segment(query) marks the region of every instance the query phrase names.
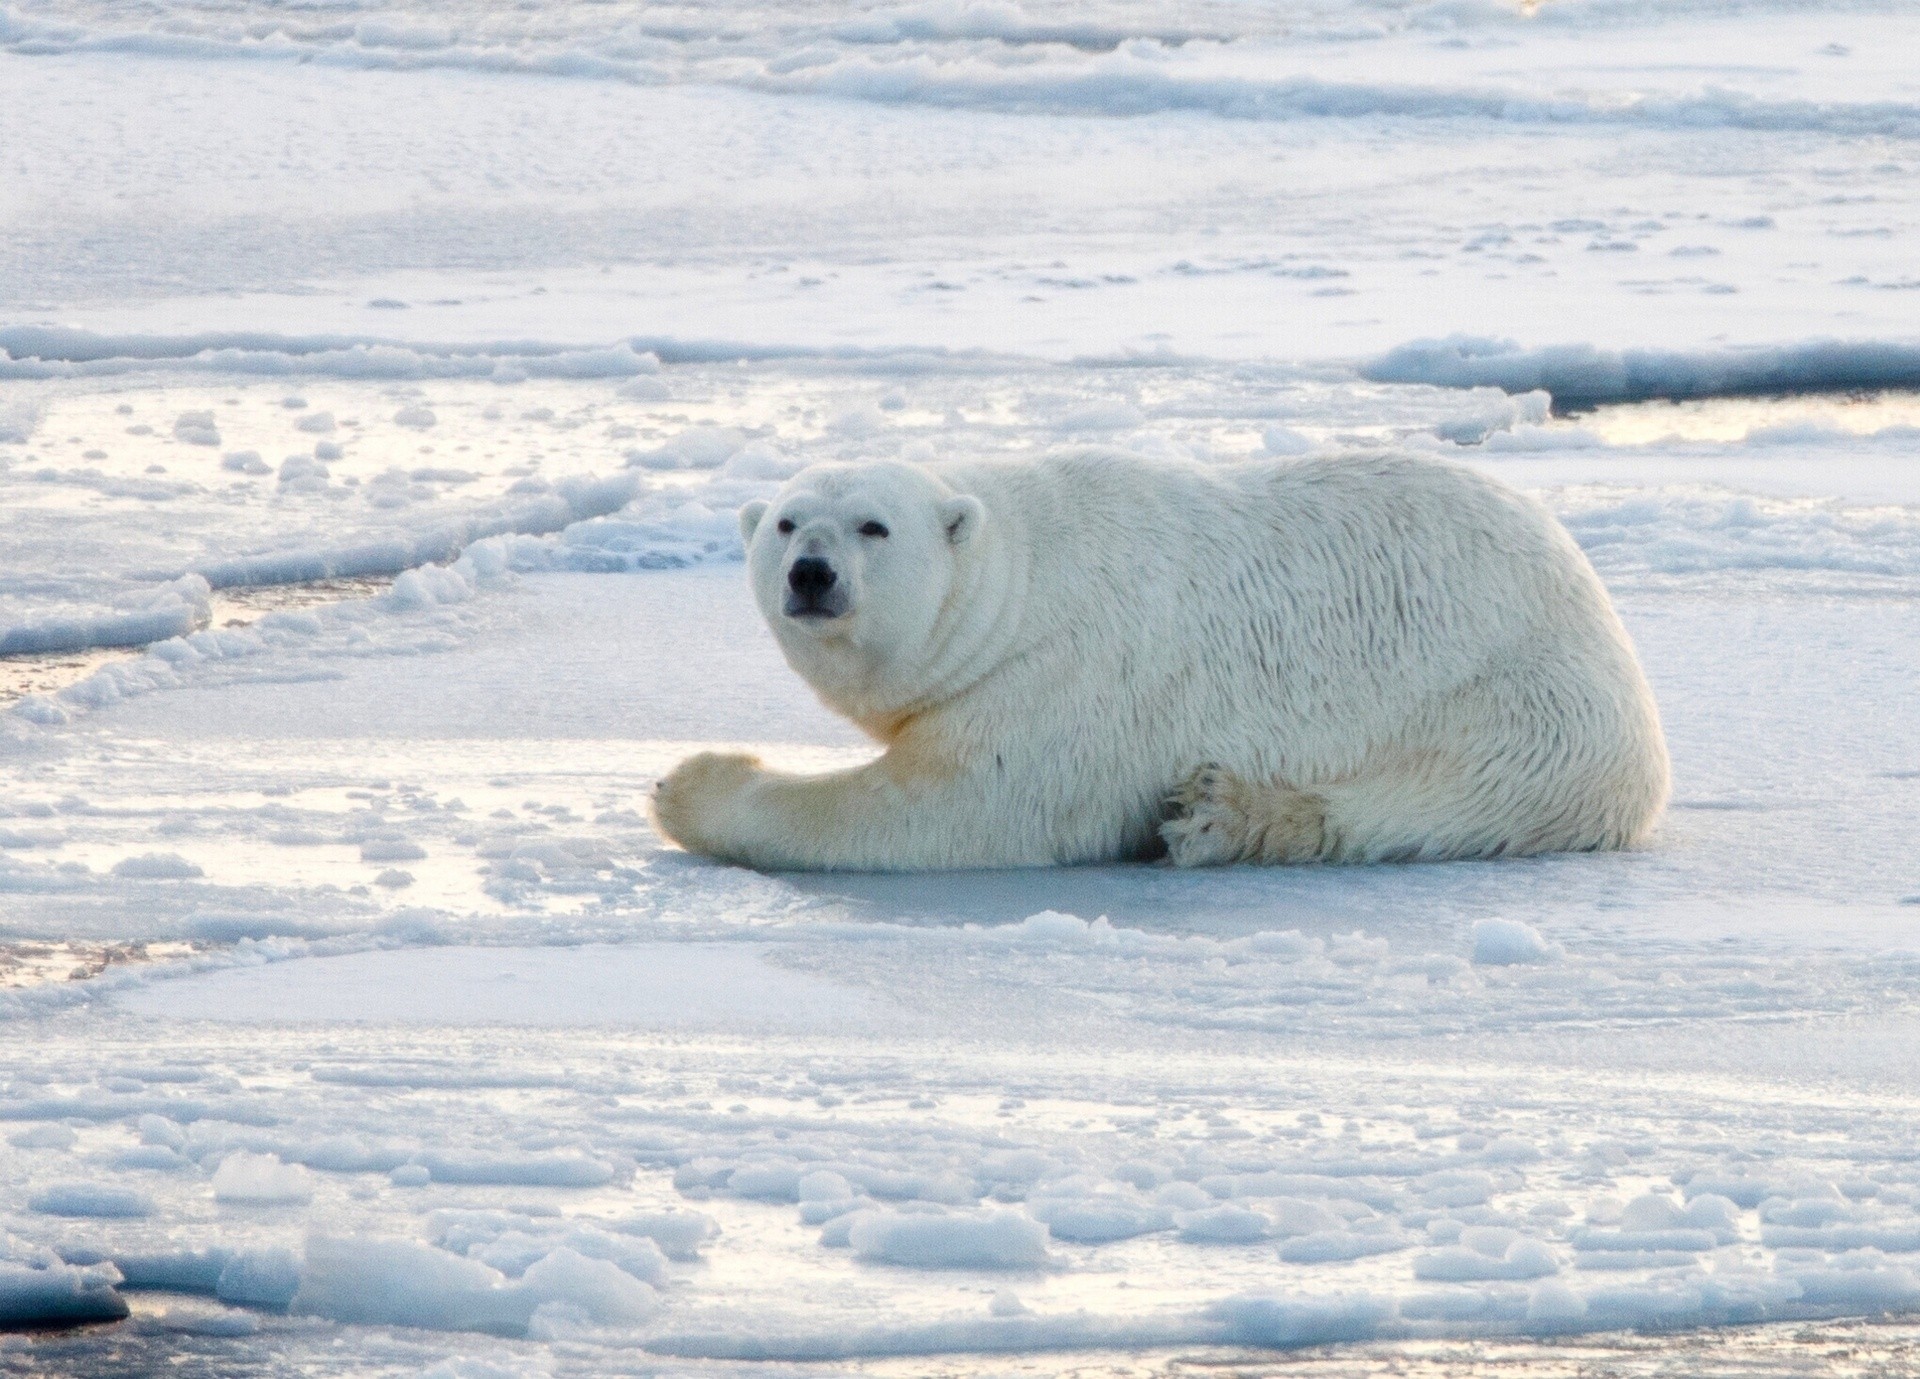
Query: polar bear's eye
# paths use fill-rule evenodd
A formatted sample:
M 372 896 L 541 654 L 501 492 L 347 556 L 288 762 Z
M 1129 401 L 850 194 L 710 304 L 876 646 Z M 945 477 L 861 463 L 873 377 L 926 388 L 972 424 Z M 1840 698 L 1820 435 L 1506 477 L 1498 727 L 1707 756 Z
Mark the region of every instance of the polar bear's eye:
M 859 534 L 864 537 L 879 538 L 886 538 L 889 534 L 889 529 L 881 523 L 876 521 L 867 521 L 859 529 Z
M 781 534 L 791 534 L 795 529 L 795 523 L 790 519 L 782 518 L 777 524 L 777 531 Z

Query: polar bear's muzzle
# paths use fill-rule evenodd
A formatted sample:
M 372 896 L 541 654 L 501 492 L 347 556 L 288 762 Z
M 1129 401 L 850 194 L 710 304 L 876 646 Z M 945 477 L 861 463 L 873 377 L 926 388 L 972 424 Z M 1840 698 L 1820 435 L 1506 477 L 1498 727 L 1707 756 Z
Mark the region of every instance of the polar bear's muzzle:
M 847 611 L 846 587 L 828 561 L 818 556 L 806 556 L 794 561 L 787 574 L 788 591 L 783 610 L 788 617 L 805 620 L 838 618 Z

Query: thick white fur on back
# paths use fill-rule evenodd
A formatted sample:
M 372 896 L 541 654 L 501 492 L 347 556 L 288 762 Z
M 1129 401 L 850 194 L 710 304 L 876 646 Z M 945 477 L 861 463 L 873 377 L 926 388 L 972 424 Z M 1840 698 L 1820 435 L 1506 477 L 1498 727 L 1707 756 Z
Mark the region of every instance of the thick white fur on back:
M 1666 801 L 1669 769 L 1656 709 L 1628 639 L 1593 569 L 1562 527 L 1537 503 L 1463 467 L 1386 455 L 1200 468 L 1092 452 L 1033 461 L 813 466 L 742 516 L 754 593 L 788 660 L 824 700 L 888 747 L 873 764 L 813 778 L 771 773 L 750 757 L 704 754 L 680 764 L 654 795 L 656 826 L 687 849 L 763 868 L 891 870 L 1067 864 L 1170 854 L 1175 863 L 1418 860 L 1625 847 L 1646 835 Z

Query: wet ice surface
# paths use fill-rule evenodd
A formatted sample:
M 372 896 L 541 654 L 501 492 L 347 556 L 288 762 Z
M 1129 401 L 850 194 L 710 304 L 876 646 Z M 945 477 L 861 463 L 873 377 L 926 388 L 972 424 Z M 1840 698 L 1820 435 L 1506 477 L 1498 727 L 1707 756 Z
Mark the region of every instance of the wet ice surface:
M 1837 1373 L 1914 1364 L 1908 1324 L 1834 1320 L 1920 1309 L 1920 1191 L 1912 1081 L 1920 934 L 1920 652 L 1920 356 L 1912 332 L 1913 20 L 1871 7 L 1666 6 L 1244 5 L 524 10 L 361 3 L 318 12 L 31 1 L 0 17 L 0 78 L 16 134 L 0 173 L 0 1243 L 0 1319 L 133 1316 L 69 1335 L 0 1336 L 0 1368 L 92 1374 L 1088 1373 Z M 1613 589 L 1663 705 L 1677 794 L 1659 838 L 1637 853 L 1436 867 L 1185 874 L 1148 866 L 916 877 L 757 876 L 666 850 L 644 822 L 651 783 L 690 750 L 745 745 L 792 769 L 829 769 L 872 751 L 784 669 L 742 586 L 733 510 L 812 459 L 1031 452 L 1095 443 L 1206 464 L 1387 445 L 1480 466 L 1548 502 Z
M 191 944 L 190 954 L 14 992 L 6 1201 L 13 1257 L 42 1274 L 116 1268 L 137 1316 L 100 1339 L 29 1343 L 51 1364 L 200 1356 L 291 1372 L 337 1349 L 399 1368 L 472 1352 L 467 1327 L 523 1334 L 523 1367 L 595 1372 L 650 1363 L 860 1365 L 936 1351 L 983 1371 L 1001 1354 L 1065 1348 L 1092 1372 L 1174 1366 L 1169 1349 L 1705 1324 L 1910 1307 L 1920 1230 L 1905 1077 L 1914 1030 L 1913 852 L 1916 531 L 1910 440 L 1892 417 L 1862 446 L 1819 426 L 1827 404 L 1765 403 L 1737 435 L 1607 439 L 1615 411 L 1557 419 L 1525 400 L 1246 366 L 1024 367 L 907 374 L 772 364 L 662 367 L 670 402 L 622 397 L 622 382 L 433 383 L 408 400 L 496 467 L 551 466 L 553 490 L 613 494 L 607 513 L 477 535 L 497 496 L 374 507 L 332 474 L 310 493 L 255 490 L 216 521 L 211 491 L 177 494 L 170 524 L 121 499 L 90 512 L 118 588 L 194 568 L 293 569 L 464 523 L 476 538 L 452 564 L 154 646 L 11 711 L 0 921 L 15 942 Z M 1029 449 L 1078 439 L 1216 459 L 1386 441 L 1480 464 L 1546 496 L 1614 586 L 1665 710 L 1678 768 L 1676 805 L 1657 844 L 1641 853 L 1448 867 L 1194 875 L 1141 867 L 921 878 L 762 877 L 665 852 L 643 822 L 646 788 L 686 751 L 729 742 L 814 770 L 870 751 L 785 671 L 742 586 L 729 511 L 812 454 L 917 454 L 932 446 Z M 68 382 L 41 424 L 78 435 L 130 384 L 188 412 L 210 396 L 188 381 Z M 657 1262 L 635 1218 L 695 1212 L 699 1245 Z M 263 1158 L 274 1201 L 223 1199 L 217 1173 L 240 1153 Z M 23 550 L 59 547 L 65 527 L 28 504 L 7 511 Z M 342 412 L 398 403 L 381 385 L 333 383 Z
M 640 819 L 646 782 L 698 742 L 757 742 L 771 758 L 819 767 L 866 751 L 786 674 L 728 562 L 676 572 L 497 574 L 461 602 L 379 612 L 373 648 L 331 656 L 323 637 L 183 666 L 172 681 L 15 739 L 6 923 L 16 934 L 128 934 L 204 945 L 187 963 L 37 989 L 14 1007 L 23 1045 L 6 1096 L 15 1237 L 214 1294 L 159 1294 L 116 1340 L 49 1342 L 48 1357 L 226 1353 L 186 1327 L 261 1326 L 232 1344 L 266 1368 L 312 1364 L 341 1334 L 372 1365 L 463 1353 L 460 1338 L 364 1330 L 365 1321 L 449 1322 L 429 1301 L 371 1318 L 338 1300 L 389 1287 L 365 1259 L 280 1321 L 225 1275 L 233 1257 L 316 1250 L 316 1237 L 400 1238 L 489 1261 L 504 1292 L 543 1254 L 582 1248 L 618 1258 L 646 1213 L 700 1212 L 715 1235 L 646 1274 L 650 1306 L 623 1309 L 582 1283 L 501 1323 L 543 1339 L 526 1363 L 620 1371 L 633 1341 L 699 1365 L 961 1351 L 955 1372 L 1001 1372 L 1000 1351 L 1066 1347 L 1087 1372 L 1156 1372 L 1187 1348 L 1566 1327 L 1689 1324 L 1902 1307 L 1920 1234 L 1905 1105 L 1914 1037 L 1911 823 L 1920 749 L 1896 688 L 1915 673 L 1911 599 L 1776 578 L 1763 600 L 1671 575 L 1625 582 L 1622 603 L 1669 717 L 1679 801 L 1657 845 L 1634 854 L 1430 868 L 1187 875 L 1149 867 L 917 878 L 761 877 L 663 852 Z M 299 1201 L 221 1202 L 212 1173 L 241 1151 L 300 1167 Z M 1008 1213 L 1029 1225 L 1034 1252 L 982 1271 L 962 1230 Z M 50 1215 L 31 1203 L 71 1184 L 137 1193 L 136 1217 Z M 932 1221 L 934 1269 L 895 1262 L 897 1222 Z

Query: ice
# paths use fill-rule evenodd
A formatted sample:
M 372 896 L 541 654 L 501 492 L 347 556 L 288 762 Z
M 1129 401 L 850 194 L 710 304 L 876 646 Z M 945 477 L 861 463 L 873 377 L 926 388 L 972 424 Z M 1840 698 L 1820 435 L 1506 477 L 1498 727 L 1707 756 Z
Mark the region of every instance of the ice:
M 1084 1192 L 1077 1184 L 1038 1189 L 1028 1199 L 1030 1213 L 1045 1225 L 1053 1239 L 1094 1244 L 1126 1239 L 1168 1229 L 1177 1218 L 1163 1205 L 1110 1191 Z
M 651 1239 L 669 1259 L 683 1262 L 699 1258 L 699 1250 L 718 1233 L 716 1224 L 711 1218 L 697 1212 L 672 1211 L 638 1215 L 606 1222 L 611 1229 Z
M 658 371 L 658 355 L 623 344 L 583 350 L 516 342 L 416 345 L 332 335 L 290 336 L 253 332 L 220 332 L 182 336 L 121 336 L 47 327 L 0 327 L 0 379 L 44 379 L 109 376 L 156 369 L 218 374 L 324 376 L 365 379 L 485 378 L 513 382 L 534 378 L 624 378 Z M 172 424 L 177 439 L 214 447 L 220 443 L 214 412 L 185 412 Z M 425 407 L 408 407 L 394 415 L 399 425 L 416 428 L 432 427 L 435 415 Z M 321 412 L 294 424 L 301 431 L 327 431 L 328 426 L 311 424 Z
M 218 446 L 221 442 L 212 411 L 193 411 L 183 413 L 174 421 L 173 432 L 175 438 L 195 445 Z
M 1331 1345 L 1330 1365 L 1559 1364 L 1574 1344 L 1672 1370 L 1728 1348 L 1830 1374 L 1873 1348 L 1845 1318 L 1920 1308 L 1920 1191 L 1909 1102 L 1915 980 L 1920 402 L 1912 288 L 1914 16 L 1879 4 L 1614 2 L 958 3 L 535 7 L 345 0 L 328 8 L 42 0 L 0 14 L 9 155 L 0 169 L 0 972 L 1 1316 L 9 1327 L 135 1315 L 103 1330 L 6 1338 L 1 1360 L 54 1371 L 603 1373 L 655 1368 L 1130 1370 L 1249 1364 L 1248 1349 Z M 1653 679 L 1675 760 L 1675 805 L 1642 850 L 1457 866 L 1183 873 L 1155 865 L 920 877 L 755 875 L 667 848 L 645 822 L 653 782 L 693 750 L 747 750 L 797 772 L 856 765 L 875 749 L 787 670 L 744 587 L 736 510 L 813 461 L 1027 455 L 1097 446 L 1203 467 L 1389 447 L 1473 467 L 1525 490 L 1558 515 L 1605 580 Z
M 1049 1263 L 1046 1228 L 1017 1212 L 1002 1211 L 983 1214 L 908 1214 L 876 1212 L 858 1214 L 849 1227 L 848 1240 L 857 1258 L 929 1269 L 1033 1269 Z
M 1434 1250 L 1416 1257 L 1412 1266 L 1415 1278 L 1461 1282 L 1493 1280 L 1528 1280 L 1559 1273 L 1560 1263 L 1551 1250 L 1538 1240 L 1514 1237 L 1512 1231 L 1483 1229 L 1463 1237 L 1466 1243 Z
M 132 1188 L 92 1182 L 64 1182 L 44 1188 L 28 1197 L 26 1204 L 29 1210 L 47 1215 L 90 1218 L 124 1218 L 150 1216 L 156 1209 L 154 1200 L 147 1194 Z
M 1188 1242 L 1243 1244 L 1263 1239 L 1273 1233 L 1274 1223 L 1263 1213 L 1229 1205 L 1204 1210 L 1183 1212 L 1176 1219 L 1181 1239 Z M 1333 1217 L 1325 1216 L 1326 1224 L 1330 1227 L 1336 1224 Z
M 345 954 L 264 972 L 228 969 L 129 992 L 124 999 L 129 1009 L 188 1018 L 252 1022 L 311 1017 L 433 1025 L 482 1013 L 490 1022 L 551 1027 L 554 1023 L 674 1028 L 711 1026 L 725 1022 L 745 1003 L 769 1029 L 810 1029 L 861 1022 L 888 1009 L 868 994 L 774 967 L 754 945 L 689 946 L 660 943 L 611 946 L 435 948 Z M 235 936 L 235 925 L 196 924 L 198 934 Z M 481 1172 L 449 1160 L 432 1168 L 437 1173 Z
M 1359 1232 L 1335 1229 L 1314 1231 L 1284 1241 L 1279 1248 L 1279 1257 L 1288 1263 L 1305 1264 L 1352 1260 L 1406 1249 L 1413 1242 L 1394 1229 Z
M 225 1338 L 238 1338 L 256 1335 L 260 1328 L 259 1318 L 251 1312 L 230 1308 L 212 1308 L 176 1303 L 153 1314 L 154 1322 L 167 1330 L 189 1335 Z
M 220 1270 L 212 1291 L 222 1300 L 230 1303 L 284 1309 L 298 1293 L 304 1273 L 303 1261 L 295 1251 L 285 1246 L 245 1248 L 233 1254 Z
M 1376 1334 L 1392 1317 L 1391 1306 L 1365 1294 L 1319 1298 L 1279 1298 L 1250 1295 L 1222 1300 L 1212 1310 L 1234 1341 L 1267 1346 L 1296 1347 L 1363 1338 Z
M 147 853 L 123 859 L 113 865 L 112 871 L 114 875 L 125 878 L 149 880 L 178 880 L 204 877 L 203 869 L 176 853 Z
M 1545 391 L 1562 407 L 1588 407 L 1601 403 L 1659 398 L 1678 399 L 1729 395 L 1920 387 L 1920 347 L 1902 342 L 1818 339 L 1750 348 L 1682 351 L 1645 348 L 1612 351 L 1581 343 L 1528 349 L 1511 340 L 1456 336 L 1441 340 L 1411 342 L 1367 364 L 1365 375 L 1381 382 L 1424 383 L 1463 388 L 1495 387 L 1511 395 Z
M 202 576 L 188 574 L 135 597 L 135 608 L 77 618 L 36 619 L 15 626 L 0 626 L 0 656 L 57 653 L 97 647 L 141 646 L 192 633 L 208 621 L 210 589 Z
M 11 1328 L 57 1327 L 79 1323 L 115 1321 L 128 1316 L 128 1307 L 115 1290 L 120 1276 L 109 1266 L 72 1267 L 44 1257 L 20 1254 L 7 1240 L 5 1254 L 0 1254 L 0 1326 Z
M 313 1195 L 310 1173 L 298 1165 L 282 1163 L 275 1155 L 254 1154 L 241 1150 L 224 1157 L 213 1175 L 212 1183 L 215 1199 L 222 1202 L 268 1205 L 310 1202 Z
M 1486 918 L 1475 922 L 1472 933 L 1473 942 L 1472 961 L 1477 964 L 1496 966 L 1549 962 L 1560 956 L 1560 950 L 1543 938 L 1535 928 L 1520 921 L 1497 918 Z
M 342 1321 L 523 1334 L 546 1307 L 576 1308 L 596 1325 L 630 1324 L 647 1317 L 656 1307 L 653 1290 L 605 1260 L 590 1259 L 561 1246 L 528 1267 L 516 1283 L 484 1264 L 402 1239 L 316 1237 L 307 1242 L 300 1286 L 290 1303 L 294 1310 Z

